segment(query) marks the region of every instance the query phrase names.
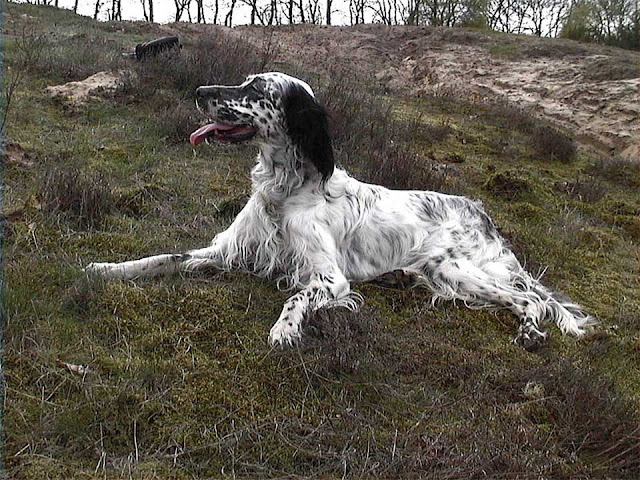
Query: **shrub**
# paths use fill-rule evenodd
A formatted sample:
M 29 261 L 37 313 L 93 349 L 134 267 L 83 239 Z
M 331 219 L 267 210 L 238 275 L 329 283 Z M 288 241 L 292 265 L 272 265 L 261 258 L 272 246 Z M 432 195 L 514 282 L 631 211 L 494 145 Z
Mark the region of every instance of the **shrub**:
M 568 163 L 574 156 L 576 152 L 576 145 L 573 139 L 544 120 L 536 117 L 533 111 L 507 102 L 503 98 L 484 103 L 480 103 L 479 116 L 489 124 L 493 125 L 510 134 L 514 130 L 524 134 L 533 147 L 536 155 L 548 159 L 552 159 Z
M 330 73 L 330 80 L 320 91 L 319 99 L 329 110 L 336 154 L 338 161 L 353 169 L 363 180 L 396 189 L 423 189 L 452 191 L 456 189 L 451 176 L 453 170 L 445 168 L 418 154 L 413 146 L 417 140 L 421 143 L 421 147 L 442 141 L 454 131 L 446 124 L 431 125 L 423 123 L 420 118 L 410 121 L 395 118 L 392 103 L 375 95 L 373 89 L 352 78 L 352 74 L 339 68 Z
M 396 146 L 392 144 L 386 148 L 372 152 L 372 156 L 368 158 L 370 167 L 365 174 L 366 181 L 383 185 L 389 188 L 399 189 L 445 191 L 451 193 L 456 192 L 454 174 L 455 170 L 446 165 L 439 164 L 417 153 L 405 144 Z
M 633 187 L 640 186 L 640 161 L 617 156 L 612 158 L 602 157 L 597 160 L 589 169 L 589 173 L 595 176 L 617 183 Z
M 600 200 L 605 194 L 607 190 L 606 186 L 602 181 L 597 179 L 592 176 L 585 178 L 578 177 L 575 181 L 570 181 L 560 182 L 556 184 L 556 190 L 566 193 L 570 197 L 586 203 L 594 203 Z
M 29 71 L 50 79 L 54 82 L 62 83 L 84 79 L 100 71 L 117 70 L 126 66 L 125 60 L 121 57 L 122 46 L 114 40 L 103 34 L 93 34 L 82 33 L 68 37 L 59 37 L 52 34 L 41 34 L 38 38 L 38 47 L 40 52 L 30 64 Z
M 636 58 L 620 55 L 616 56 L 594 56 L 589 62 L 584 65 L 583 76 L 586 80 L 597 82 L 629 79 L 638 77 L 638 67 Z
M 214 30 L 204 35 L 199 35 L 192 43 L 185 42 L 181 51 L 175 50 L 164 52 L 155 57 L 136 63 L 133 84 L 133 93 L 140 98 L 151 99 L 161 89 L 170 89 L 187 98 L 194 98 L 196 88 L 201 85 L 220 84 L 238 84 L 249 74 L 257 72 L 264 60 L 250 44 L 218 30 Z
M 548 125 L 537 125 L 532 132 L 532 141 L 536 154 L 548 158 L 560 161 L 565 163 L 571 161 L 576 152 L 576 145 L 574 141 L 565 134 L 555 128 Z
M 612 381 L 587 370 L 579 369 L 566 362 L 559 365 L 542 367 L 534 371 L 520 373 L 519 385 L 522 386 L 533 379 L 545 388 L 544 406 L 549 420 L 554 426 L 555 433 L 561 446 L 568 452 L 601 458 L 600 467 L 610 475 L 615 471 L 621 476 L 633 475 L 640 466 L 640 442 L 637 435 L 640 428 L 632 403 L 617 393 Z
M 498 98 L 491 101 L 481 103 L 480 106 L 485 108 L 478 110 L 479 115 L 490 124 L 505 130 L 515 130 L 525 134 L 530 134 L 540 121 L 535 116 L 532 111 L 523 108 L 508 102 L 503 98 Z
M 310 357 L 314 366 L 314 373 L 332 376 L 337 374 L 356 373 L 361 365 L 371 361 L 373 356 L 373 347 L 375 342 L 379 321 L 373 311 L 351 311 L 342 308 L 330 311 L 322 309 L 311 314 L 305 327 L 305 342 L 303 351 Z
M 164 137 L 170 144 L 176 144 L 188 141 L 190 134 L 198 128 L 200 120 L 194 107 L 193 103 L 184 99 L 181 99 L 174 102 L 172 106 L 165 107 L 158 116 L 157 125 L 160 135 Z
M 490 176 L 484 184 L 484 188 L 495 195 L 510 200 L 520 199 L 524 193 L 530 191 L 530 187 L 529 183 L 515 172 L 510 170 L 499 172 Z

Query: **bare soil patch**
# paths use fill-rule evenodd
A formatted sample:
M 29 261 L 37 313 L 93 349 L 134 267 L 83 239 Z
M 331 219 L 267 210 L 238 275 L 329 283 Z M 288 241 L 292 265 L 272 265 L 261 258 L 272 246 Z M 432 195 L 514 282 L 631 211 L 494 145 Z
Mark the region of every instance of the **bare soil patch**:
M 374 79 L 390 93 L 415 96 L 428 94 L 464 96 L 473 99 L 492 99 L 502 97 L 520 106 L 533 108 L 537 114 L 572 132 L 580 142 L 610 154 L 633 155 L 638 145 L 640 109 L 638 98 L 640 78 L 637 55 L 629 51 L 562 40 L 542 39 L 533 37 L 490 34 L 469 30 L 426 27 L 389 27 L 377 25 L 366 25 L 354 27 L 299 26 L 271 28 L 280 48 L 276 63 L 299 65 L 305 69 L 313 68 L 320 76 L 336 65 L 348 66 L 355 75 L 364 79 Z M 259 46 L 264 42 L 265 29 L 257 27 L 237 27 L 232 31 Z
M 81 81 L 74 81 L 66 83 L 62 85 L 47 87 L 46 91 L 50 96 L 59 100 L 71 107 L 79 107 L 87 103 L 89 100 L 99 98 L 100 94 L 116 91 L 118 87 L 122 84 L 122 73 L 118 72 L 113 72 L 101 71 Z

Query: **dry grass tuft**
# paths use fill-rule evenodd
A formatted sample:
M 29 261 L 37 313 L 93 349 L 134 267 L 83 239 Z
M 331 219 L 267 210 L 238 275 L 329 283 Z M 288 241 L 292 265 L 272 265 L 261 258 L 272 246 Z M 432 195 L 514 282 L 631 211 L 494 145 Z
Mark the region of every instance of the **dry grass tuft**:
M 640 186 L 640 162 L 636 159 L 629 159 L 619 156 L 611 158 L 601 157 L 592 165 L 589 171 L 591 175 L 624 185 L 632 187 Z
M 312 314 L 304 328 L 306 334 L 304 352 L 313 358 L 313 369 L 316 374 L 334 376 L 338 374 L 357 373 L 362 363 L 370 362 L 378 323 L 375 313 L 366 308 L 357 312 L 352 312 L 345 309 L 329 310 L 320 310 Z
M 356 173 L 363 180 L 396 189 L 413 189 L 447 191 L 452 193 L 458 189 L 453 169 L 444 168 L 418 152 L 426 146 L 441 142 L 453 133 L 452 127 L 445 123 L 433 125 L 422 122 L 421 118 L 411 121 L 397 119 L 394 115 L 392 102 L 383 100 L 369 89 L 363 88 L 360 82 L 351 78 L 349 73 L 343 70 L 337 70 L 331 74 L 329 84 L 323 87 L 319 98 L 327 107 L 330 114 L 335 148 L 338 160 Z
M 530 191 L 531 187 L 527 181 L 520 176 L 515 171 L 509 170 L 505 170 L 491 175 L 484 184 L 484 188 L 497 196 L 511 200 L 521 198 L 523 194 Z
M 566 163 L 570 161 L 574 158 L 576 151 L 576 144 L 572 139 L 562 132 L 551 126 L 542 124 L 535 127 L 532 132 L 532 141 L 536 154 L 546 158 L 555 160 Z
M 166 140 L 168 144 L 180 144 L 188 141 L 189 135 L 199 127 L 201 120 L 194 107 L 193 102 L 186 100 L 175 102 L 171 106 L 167 106 L 159 116 L 156 124 L 159 134 Z
M 58 217 L 62 216 L 82 228 L 94 228 L 102 224 L 108 214 L 114 210 L 116 203 L 109 183 L 103 175 L 87 175 L 75 169 L 52 168 L 44 173 L 40 186 L 39 197 L 43 211 L 50 215 Z
M 547 365 L 531 371 L 525 371 L 517 373 L 513 393 L 516 401 L 527 401 L 526 397 L 520 394 L 528 382 L 534 381 L 543 387 L 544 395 L 539 401 L 545 407 L 537 421 L 553 423 L 560 447 L 564 449 L 567 454 L 589 456 L 599 459 L 595 469 L 610 472 L 618 472 L 619 478 L 632 478 L 640 467 L 640 424 L 632 403 L 617 391 L 612 381 L 606 377 L 599 376 L 587 369 L 574 367 L 568 362 Z
M 244 80 L 246 75 L 256 72 L 263 61 L 262 57 L 250 44 L 215 29 L 205 35 L 199 35 L 191 42 L 185 41 L 182 50 L 170 50 L 145 61 L 136 63 L 135 74 L 130 88 L 135 96 L 152 103 L 157 94 L 167 88 L 176 91 L 180 96 L 190 99 L 190 106 L 194 97 L 196 88 L 203 85 L 220 84 L 237 84 Z
M 606 195 L 608 188 L 604 182 L 592 176 L 585 177 L 587 178 L 578 177 L 573 181 L 556 182 L 555 188 L 556 190 L 564 193 L 570 198 L 587 203 L 596 203 Z

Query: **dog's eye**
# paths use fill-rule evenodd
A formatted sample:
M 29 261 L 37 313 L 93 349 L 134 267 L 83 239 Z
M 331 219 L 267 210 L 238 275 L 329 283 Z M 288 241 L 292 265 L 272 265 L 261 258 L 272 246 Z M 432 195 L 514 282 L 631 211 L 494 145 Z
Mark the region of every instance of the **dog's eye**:
M 251 91 L 256 93 L 260 93 L 260 89 L 254 84 L 250 84 L 246 87 Z

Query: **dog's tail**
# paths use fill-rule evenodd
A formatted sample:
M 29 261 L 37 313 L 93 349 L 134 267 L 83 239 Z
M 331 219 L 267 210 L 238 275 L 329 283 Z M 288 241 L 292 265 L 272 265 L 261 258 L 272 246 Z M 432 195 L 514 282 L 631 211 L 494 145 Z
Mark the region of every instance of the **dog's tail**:
M 597 323 L 596 318 L 584 311 L 583 307 L 573 302 L 562 294 L 552 291 L 540 283 L 539 279 L 533 277 L 526 272 L 523 279 L 526 289 L 534 293 L 540 300 L 539 307 L 542 313 L 541 318 L 544 321 L 553 321 L 560 329 L 565 334 L 569 334 L 575 336 L 581 336 L 586 333 L 587 328 Z

